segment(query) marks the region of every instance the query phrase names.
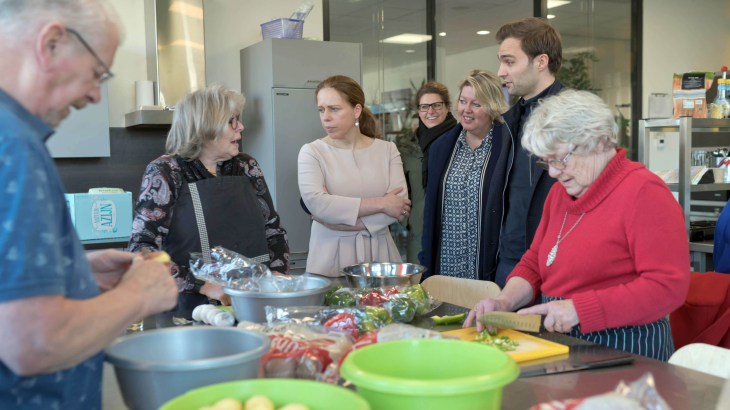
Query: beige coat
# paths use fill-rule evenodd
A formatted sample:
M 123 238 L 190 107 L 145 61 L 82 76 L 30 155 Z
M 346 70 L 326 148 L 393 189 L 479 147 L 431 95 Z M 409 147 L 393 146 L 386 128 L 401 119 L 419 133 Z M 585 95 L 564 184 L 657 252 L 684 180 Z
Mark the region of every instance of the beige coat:
M 369 147 L 359 150 L 338 149 L 320 140 L 304 145 L 300 151 L 298 162 L 298 184 L 303 201 L 312 214 L 319 220 L 328 224 L 344 224 L 354 226 L 357 222 L 361 198 L 380 197 L 401 186 L 403 190 L 397 195 L 407 198 L 407 190 L 401 158 L 395 144 L 377 139 Z M 391 235 L 388 226 L 398 220 L 380 213 L 360 218 L 368 229 L 361 231 L 343 231 L 331 230 L 316 221 L 312 225 L 307 265 L 307 272 L 333 277 L 340 276 L 340 269 L 357 263 L 378 262 L 398 262 L 402 261 Z

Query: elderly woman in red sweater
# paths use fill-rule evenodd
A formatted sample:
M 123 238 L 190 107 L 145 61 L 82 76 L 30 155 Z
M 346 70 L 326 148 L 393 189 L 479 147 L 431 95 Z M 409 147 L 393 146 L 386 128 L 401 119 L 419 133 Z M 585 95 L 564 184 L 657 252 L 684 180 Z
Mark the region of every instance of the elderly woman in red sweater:
M 476 317 L 488 311 L 514 311 L 537 300 L 543 303 L 521 310 L 517 313 L 545 315 L 544 325 L 548 331 L 566 333 L 571 336 L 661 360 L 668 360 L 675 349 L 667 315 L 682 305 L 687 295 L 689 284 L 689 249 L 682 211 L 665 183 L 642 165 L 628 160 L 624 149 L 616 149 L 616 125 L 610 109 L 595 95 L 582 91 L 568 90 L 546 99 L 535 109 L 526 124 L 522 141 L 523 148 L 542 159 L 538 163 L 560 182 L 554 185 L 545 202 L 542 219 L 532 245 L 508 278 L 505 287 L 497 298 L 481 300 L 465 321 L 465 327 L 470 327 Z

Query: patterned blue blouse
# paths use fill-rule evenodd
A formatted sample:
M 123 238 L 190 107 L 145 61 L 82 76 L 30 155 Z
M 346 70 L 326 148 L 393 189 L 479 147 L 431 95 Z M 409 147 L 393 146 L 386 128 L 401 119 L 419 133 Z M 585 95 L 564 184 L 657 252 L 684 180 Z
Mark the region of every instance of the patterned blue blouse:
M 466 141 L 466 130 L 462 130 L 455 147 L 456 151 L 453 156 L 450 166 L 445 177 L 446 185 L 443 211 L 440 262 L 440 274 L 446 276 L 473 279 L 477 278 L 476 265 L 479 230 L 479 211 L 480 179 L 483 173 L 482 171 L 488 164 L 491 152 L 492 138 L 492 129 L 473 152 Z

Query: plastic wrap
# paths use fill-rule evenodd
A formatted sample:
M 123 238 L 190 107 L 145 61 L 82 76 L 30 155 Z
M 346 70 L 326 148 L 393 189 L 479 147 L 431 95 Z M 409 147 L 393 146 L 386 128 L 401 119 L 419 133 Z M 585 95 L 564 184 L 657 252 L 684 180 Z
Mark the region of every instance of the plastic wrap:
M 354 339 L 348 335 L 319 326 L 304 325 L 289 323 L 280 323 L 269 326 L 244 321 L 237 325 L 241 329 L 259 332 L 269 336 L 271 343 L 271 349 L 262 357 L 259 372 L 259 377 L 272 378 L 292 378 L 316 380 L 336 383 L 338 378 L 337 365 L 342 357 L 352 346 Z
M 672 410 L 659 394 L 656 388 L 652 373 L 645 373 L 642 377 L 628 384 L 622 380 L 612 392 L 580 399 L 574 399 L 555 401 L 540 404 L 533 407 L 529 410 L 644 410 Z
M 402 287 L 374 288 L 339 288 L 328 294 L 325 299 L 325 305 L 332 307 L 378 307 L 385 308 L 390 314 L 392 319 L 398 322 L 407 323 L 417 316 L 427 314 L 440 306 L 442 302 L 434 299 L 419 285 L 410 285 Z
M 278 323 L 288 323 L 321 326 L 340 330 L 349 334 L 355 339 L 373 330 L 381 328 L 394 322 L 386 309 L 379 307 L 351 308 L 347 307 L 340 308 L 316 306 L 290 307 L 283 308 L 267 306 L 266 311 L 267 322 L 271 325 Z
M 308 277 L 307 273 L 297 276 L 273 274 L 265 264 L 256 262 L 237 253 L 219 246 L 212 249 L 209 254 L 199 253 L 191 253 L 190 269 L 195 278 L 217 285 L 237 290 L 266 293 L 290 292 L 304 290 Z

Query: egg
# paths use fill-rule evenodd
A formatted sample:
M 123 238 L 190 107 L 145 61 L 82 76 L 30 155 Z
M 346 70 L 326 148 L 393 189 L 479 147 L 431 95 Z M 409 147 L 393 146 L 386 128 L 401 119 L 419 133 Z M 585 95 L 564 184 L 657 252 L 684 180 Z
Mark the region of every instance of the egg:
M 243 410 L 243 407 L 239 401 L 232 398 L 226 398 L 219 401 L 213 406 L 213 410 Z
M 300 404 L 289 404 L 285 406 L 280 408 L 279 410 L 310 410 L 307 406 Z
M 275 410 L 273 402 L 265 396 L 259 396 L 254 396 L 247 400 L 245 404 L 245 410 Z
M 221 314 L 218 314 L 215 316 L 211 325 L 222 327 L 223 326 L 233 326 L 235 322 L 235 318 L 230 313 L 221 311 Z
M 193 320 L 198 321 L 203 321 L 201 315 L 203 311 L 208 310 L 204 307 L 208 305 L 200 305 L 196 307 L 195 307 L 193 311 L 192 316 Z
M 205 314 L 205 323 L 212 325 L 214 320 L 214 317 L 219 314 L 224 312 L 221 310 L 214 307 L 211 309 Z

